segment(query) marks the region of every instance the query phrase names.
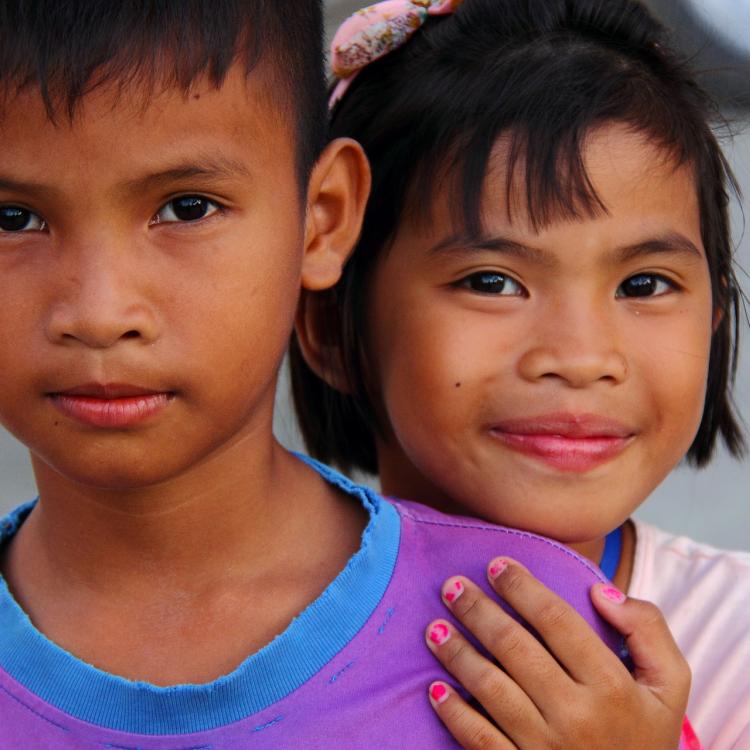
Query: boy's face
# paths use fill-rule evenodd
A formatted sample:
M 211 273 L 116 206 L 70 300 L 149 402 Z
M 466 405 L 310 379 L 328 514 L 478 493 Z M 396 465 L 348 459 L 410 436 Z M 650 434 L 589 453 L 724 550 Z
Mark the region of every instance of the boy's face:
M 275 376 L 291 330 L 299 290 L 305 231 L 304 207 L 299 197 L 293 129 L 266 91 L 261 72 L 247 77 L 235 68 L 219 90 L 201 84 L 187 97 L 174 90 L 156 94 L 145 107 L 140 92 L 125 92 L 119 100 L 109 89 L 87 95 L 73 122 L 50 123 L 37 92 L 30 91 L 9 103 L 0 122 L 3 156 L 0 168 L 0 337 L 0 415 L 5 425 L 31 449 L 33 456 L 72 480 L 103 487 L 141 486 L 165 480 L 246 439 L 270 437 Z
M 385 490 L 539 532 L 571 543 L 596 540 L 624 521 L 686 453 L 695 435 L 702 413 L 712 330 L 712 297 L 693 175 L 688 167 L 679 168 L 641 137 L 613 125 L 592 134 L 585 155 L 587 170 L 608 212 L 591 219 L 557 221 L 536 233 L 518 203 L 512 223 L 506 213 L 505 177 L 500 149 L 486 185 L 485 226 L 495 248 L 441 245 L 452 233 L 448 202 L 439 202 L 430 226 L 405 225 L 376 270 L 371 295 L 373 363 L 391 434 L 378 448 Z

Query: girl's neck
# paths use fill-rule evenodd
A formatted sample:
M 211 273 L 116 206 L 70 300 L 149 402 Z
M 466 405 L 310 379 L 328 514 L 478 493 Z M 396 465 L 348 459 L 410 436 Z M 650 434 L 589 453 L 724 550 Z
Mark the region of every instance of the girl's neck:
M 628 590 L 631 580 L 634 561 L 636 536 L 634 524 L 629 520 L 622 525 L 621 546 L 618 565 L 612 581 L 616 587 L 625 592 Z M 598 566 L 601 562 L 607 538 L 601 538 L 593 541 L 569 544 L 568 546 Z

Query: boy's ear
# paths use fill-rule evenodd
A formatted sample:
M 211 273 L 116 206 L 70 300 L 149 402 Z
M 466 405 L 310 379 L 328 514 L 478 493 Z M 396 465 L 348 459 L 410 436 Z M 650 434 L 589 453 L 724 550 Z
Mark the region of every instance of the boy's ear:
M 311 292 L 303 289 L 297 311 L 295 326 L 296 339 L 301 353 L 309 368 L 322 380 L 334 389 L 346 394 L 352 394 L 343 362 L 343 354 L 337 338 L 333 332 L 337 326 L 331 325 L 332 319 L 331 306 L 335 304 L 331 294 L 324 292 Z
M 371 177 L 369 164 L 362 148 L 357 142 L 350 139 L 336 139 L 328 145 L 318 160 L 311 175 L 308 191 L 305 232 L 305 252 L 302 268 L 302 287 L 315 291 L 331 287 L 339 280 L 343 267 L 358 239 L 371 184 Z

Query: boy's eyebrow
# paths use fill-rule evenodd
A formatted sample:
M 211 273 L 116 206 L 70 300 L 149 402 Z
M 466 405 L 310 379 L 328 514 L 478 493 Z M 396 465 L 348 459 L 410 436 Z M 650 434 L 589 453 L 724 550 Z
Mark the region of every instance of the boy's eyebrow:
M 44 197 L 53 197 L 59 194 L 59 190 L 53 186 L 31 181 L 18 180 L 13 178 L 0 175 L 0 190 L 10 192 L 32 195 L 38 195 Z
M 125 191 L 140 192 L 178 181 L 198 178 L 211 179 L 226 179 L 240 177 L 249 177 L 250 173 L 246 165 L 240 161 L 224 157 L 212 157 L 201 160 L 181 163 L 127 181 L 123 187 Z M 19 180 L 0 174 L 0 190 L 52 198 L 62 193 L 55 186 L 37 182 Z
M 126 190 L 140 192 L 178 181 L 198 178 L 211 179 L 226 179 L 240 177 L 249 177 L 250 173 L 247 167 L 243 162 L 226 157 L 214 156 L 194 161 L 175 164 L 131 180 L 127 181 L 124 186 Z

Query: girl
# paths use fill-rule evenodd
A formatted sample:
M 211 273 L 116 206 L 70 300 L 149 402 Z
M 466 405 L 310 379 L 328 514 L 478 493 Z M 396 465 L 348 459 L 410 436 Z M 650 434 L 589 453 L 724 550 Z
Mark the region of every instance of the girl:
M 744 445 L 729 398 L 736 348 L 739 294 L 733 271 L 726 205 L 732 176 L 708 123 L 712 105 L 668 46 L 665 32 L 640 3 L 623 0 L 412 0 L 389 0 L 357 14 L 334 40 L 333 134 L 360 140 L 373 164 L 373 191 L 358 248 L 333 293 L 304 298 L 291 360 L 295 399 L 307 445 L 315 456 L 345 468 L 379 473 L 384 493 L 552 536 L 597 562 L 613 556 L 612 581 L 631 596 L 653 600 L 664 613 L 694 673 L 689 714 L 708 748 L 750 747 L 750 627 L 750 555 L 720 552 L 627 520 L 683 456 L 698 467 L 708 463 L 718 438 L 738 457 Z M 444 684 L 432 688 L 433 705 L 465 747 L 525 747 L 546 710 L 519 690 L 502 639 L 502 618 L 469 580 L 457 578 L 464 594 L 445 603 L 491 650 L 506 671 L 489 666 L 451 625 L 427 643 L 461 683 L 481 700 L 497 729 Z M 514 586 L 515 566 L 502 559 L 489 566 L 498 590 Z

